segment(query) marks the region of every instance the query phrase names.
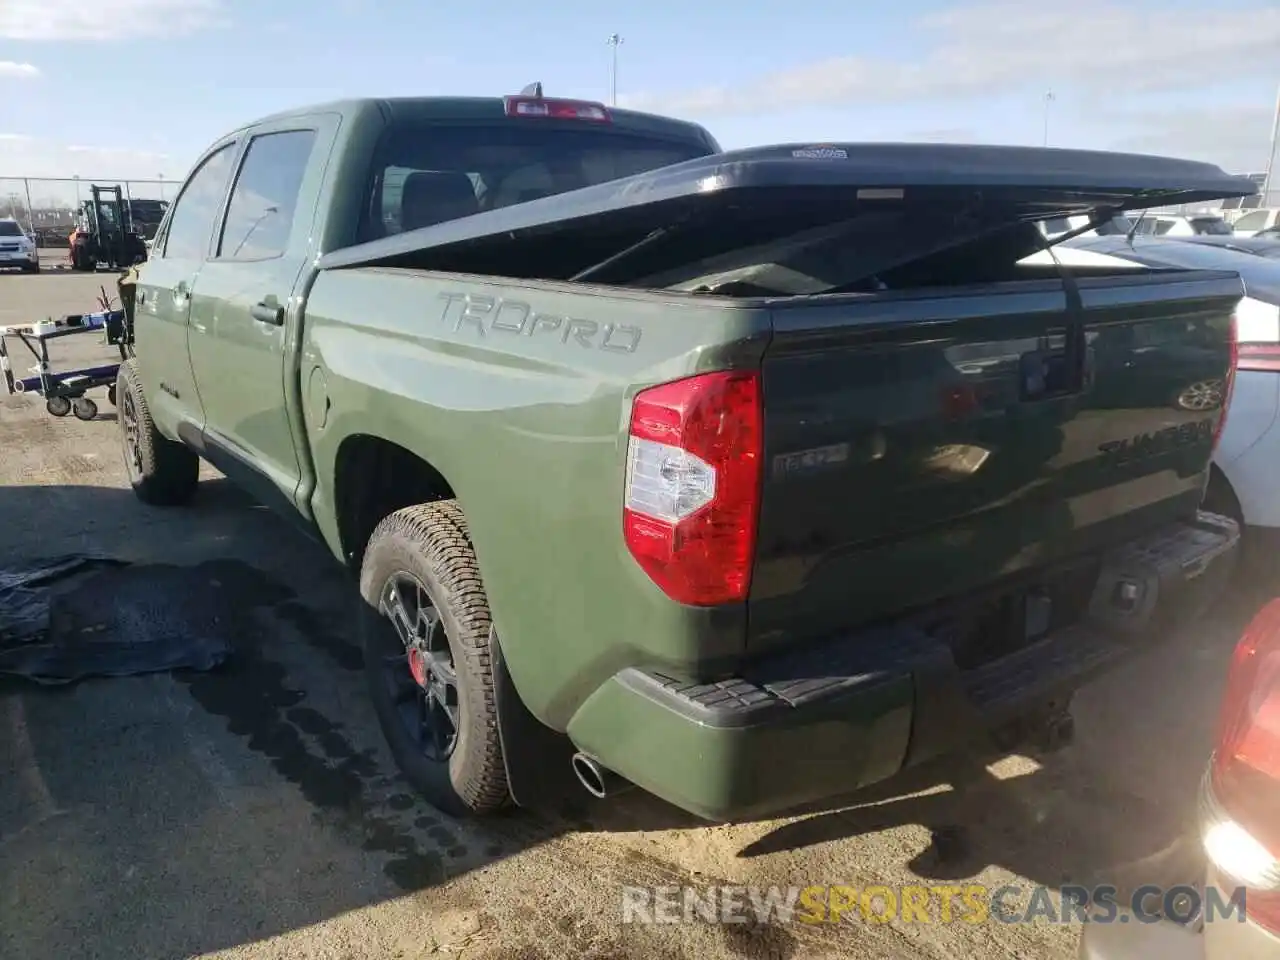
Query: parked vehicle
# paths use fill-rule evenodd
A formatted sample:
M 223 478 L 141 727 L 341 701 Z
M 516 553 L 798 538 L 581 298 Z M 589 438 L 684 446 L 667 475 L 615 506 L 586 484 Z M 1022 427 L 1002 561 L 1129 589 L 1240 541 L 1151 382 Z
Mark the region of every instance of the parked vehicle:
M 122 269 L 143 261 L 148 256 L 145 242 L 133 222 L 128 204 L 120 187 L 90 185 L 90 199 L 83 202 L 80 216 L 76 226 L 69 238 L 69 258 L 73 270 L 91 272 L 104 264 L 110 269 Z
M 529 97 L 355 101 L 277 115 L 221 137 L 203 156 L 179 193 L 136 282 L 136 358 L 122 366 L 118 387 L 122 444 L 133 490 L 152 505 L 183 504 L 195 494 L 200 456 L 312 531 L 359 576 L 366 671 L 376 713 L 404 775 L 438 808 L 479 815 L 584 788 L 601 797 L 629 782 L 713 821 L 763 815 L 845 794 L 998 727 L 1048 746 L 1069 729 L 1065 703 L 1078 683 L 1160 636 L 1164 617 L 1189 617 L 1224 585 L 1239 536 L 1231 519 L 1197 512 L 1223 408 L 1173 409 L 1166 402 L 1188 384 L 1230 378 L 1239 276 L 1225 271 L 1102 270 L 1086 279 L 1017 265 L 1045 242 L 1032 221 L 1102 206 L 1188 203 L 1255 193 L 1254 184 L 1202 163 L 1079 151 L 937 145 L 791 145 L 723 153 L 701 127 L 594 103 Z
M 138 198 L 131 198 L 126 201 L 129 218 L 134 231 L 148 243 L 153 240 L 168 207 L 168 201 Z
M 1076 215 L 1041 221 L 1039 225 L 1042 232 L 1050 239 L 1057 239 L 1068 233 L 1088 227 L 1091 221 L 1088 215 Z M 1133 227 L 1133 220 L 1125 216 L 1114 216 L 1076 235 L 1085 236 L 1127 235 Z
M 18 221 L 10 218 L 0 219 L 0 269 L 9 268 L 16 268 L 25 273 L 40 273 L 40 264 L 38 252 L 35 240 L 27 234 Z
M 1214 456 L 1214 465 L 1206 492 L 1206 508 L 1232 517 L 1244 525 L 1246 545 L 1251 561 L 1266 562 L 1280 550 L 1280 497 L 1273 479 L 1280 468 L 1280 364 L 1280 262 L 1206 244 L 1155 238 L 1136 238 L 1131 245 L 1123 238 L 1109 237 L 1069 241 L 1053 250 L 1063 264 L 1091 267 L 1128 263 L 1153 268 L 1232 270 L 1241 276 L 1246 295 L 1237 311 L 1239 357 L 1227 421 Z M 1212 405 L 1220 401 L 1224 386 L 1209 382 L 1196 394 Z
M 1233 232 L 1238 236 L 1245 237 L 1255 236 L 1262 231 L 1280 227 L 1280 208 L 1260 208 L 1244 213 L 1232 223 Z
M 1181 242 L 1204 244 L 1238 252 L 1273 259 L 1280 259 L 1280 237 L 1260 235 L 1238 237 L 1238 236 L 1204 235 L 1189 237 L 1181 237 L 1175 238 Z
M 1107 924 L 1092 923 L 1084 925 L 1080 948 L 1080 960 L 1280 960 L 1280 600 L 1272 600 L 1248 625 L 1235 651 L 1228 676 L 1214 754 L 1201 791 L 1199 837 L 1207 862 L 1206 876 L 1196 879 L 1203 890 L 1201 909 L 1175 918 L 1153 911 L 1140 918 L 1126 908 Z M 1216 905 L 1230 905 L 1242 890 L 1244 911 L 1224 917 Z M 1149 903 L 1136 905 L 1148 912 Z
M 1225 236 L 1233 234 L 1232 226 L 1223 217 L 1212 214 L 1177 215 L 1160 213 L 1147 215 L 1139 219 L 1136 234 L 1148 236 L 1170 236 L 1174 237 L 1206 235 L 1220 235 Z

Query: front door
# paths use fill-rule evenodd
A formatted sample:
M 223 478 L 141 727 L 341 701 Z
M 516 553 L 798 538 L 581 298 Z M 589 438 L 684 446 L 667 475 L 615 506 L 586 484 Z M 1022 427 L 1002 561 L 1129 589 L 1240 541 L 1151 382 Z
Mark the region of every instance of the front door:
M 192 371 L 188 343 L 188 323 L 195 280 L 209 255 L 214 227 L 224 201 L 236 151 L 235 141 L 217 146 L 193 171 L 180 193 L 144 267 L 140 270 L 135 302 L 135 342 L 147 361 L 138 365 L 148 407 L 160 431 L 174 439 L 201 425 L 204 413 Z
M 309 261 L 311 223 L 323 167 L 323 150 L 317 150 L 318 129 L 280 128 L 262 127 L 252 132 L 234 183 L 214 254 L 199 275 L 192 303 L 192 367 L 204 406 L 206 453 L 224 472 L 240 472 L 239 479 L 271 505 L 292 505 L 301 473 L 286 403 L 287 347 L 297 309 L 290 298 Z

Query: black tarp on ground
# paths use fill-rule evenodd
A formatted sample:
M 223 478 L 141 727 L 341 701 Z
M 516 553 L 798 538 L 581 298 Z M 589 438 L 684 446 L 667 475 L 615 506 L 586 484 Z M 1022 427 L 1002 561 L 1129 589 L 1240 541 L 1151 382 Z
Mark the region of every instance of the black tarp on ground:
M 87 677 L 117 677 L 179 669 L 209 670 L 223 663 L 231 653 L 232 621 L 217 581 L 199 576 L 196 569 L 153 565 L 134 566 L 109 557 L 66 555 L 0 571 L 0 675 L 20 676 L 45 685 L 67 684 Z

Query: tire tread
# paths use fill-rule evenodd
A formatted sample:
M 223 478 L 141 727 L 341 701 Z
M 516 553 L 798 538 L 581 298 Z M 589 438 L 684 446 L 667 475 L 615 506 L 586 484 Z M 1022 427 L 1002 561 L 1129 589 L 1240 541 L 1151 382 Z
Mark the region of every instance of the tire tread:
M 374 554 L 380 543 L 397 540 L 418 552 L 447 596 L 432 600 L 448 606 L 458 628 L 458 635 L 449 638 L 460 683 L 465 669 L 455 661 L 465 658 L 468 681 L 467 712 L 473 736 L 469 742 L 470 760 L 464 776 L 452 780 L 454 789 L 469 812 L 482 815 L 497 812 L 509 804 L 510 796 L 500 739 L 489 642 L 493 622 L 464 512 L 456 500 L 440 500 L 399 509 L 380 521 L 370 539 L 366 556 Z
M 145 503 L 156 506 L 176 506 L 186 504 L 194 494 L 198 483 L 200 461 L 195 452 L 182 445 L 163 436 L 155 427 L 136 367 L 137 360 L 130 359 L 120 365 L 117 377 L 117 395 L 122 401 L 125 391 L 133 397 L 139 423 L 139 450 L 142 463 L 142 477 L 132 484 L 135 494 Z M 120 427 L 122 444 L 124 427 L 122 418 Z M 123 417 L 122 411 L 116 415 Z

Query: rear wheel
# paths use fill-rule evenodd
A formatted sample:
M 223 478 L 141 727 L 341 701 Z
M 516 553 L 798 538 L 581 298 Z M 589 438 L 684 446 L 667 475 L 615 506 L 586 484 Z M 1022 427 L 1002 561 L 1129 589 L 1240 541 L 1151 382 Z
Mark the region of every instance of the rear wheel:
M 138 498 L 148 504 L 162 506 L 181 505 L 190 500 L 198 484 L 199 459 L 192 450 L 159 434 L 149 412 L 134 361 L 120 364 L 117 376 L 116 395 L 120 402 L 118 414 L 123 456 L 131 485 Z
M 465 520 L 456 500 L 407 507 L 390 515 L 377 526 L 366 548 L 361 573 L 363 643 L 366 675 L 375 711 L 395 760 L 407 779 L 434 807 L 453 815 L 487 815 L 508 806 L 509 794 L 499 734 L 489 647 L 491 616 Z

